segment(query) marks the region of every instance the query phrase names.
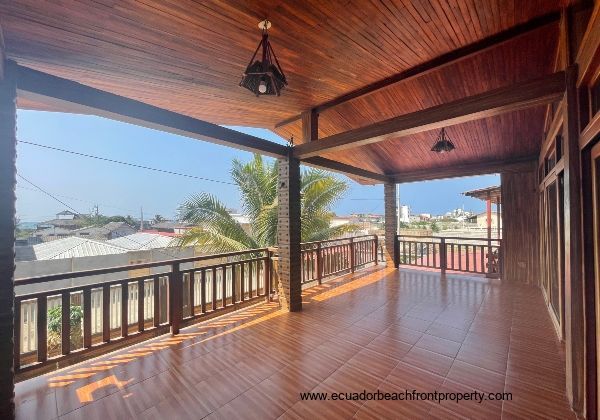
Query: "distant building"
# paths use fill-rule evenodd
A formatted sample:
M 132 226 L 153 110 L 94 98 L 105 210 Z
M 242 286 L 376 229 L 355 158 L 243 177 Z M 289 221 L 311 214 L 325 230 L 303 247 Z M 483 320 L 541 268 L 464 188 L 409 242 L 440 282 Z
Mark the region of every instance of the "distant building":
M 73 232 L 76 236 L 87 237 L 91 239 L 108 240 L 136 233 L 136 230 L 125 222 L 110 222 L 101 227 L 95 226 L 79 229 Z
M 61 220 L 73 220 L 80 217 L 77 214 L 67 210 L 61 212 L 56 215 L 56 219 Z
M 183 222 L 167 221 L 156 223 L 152 225 L 152 229 L 161 232 L 178 234 L 179 235 L 184 233 L 193 227 L 193 226 L 187 223 Z
M 178 245 L 178 239 L 173 237 L 163 235 L 158 233 L 140 232 L 112 239 L 106 242 L 108 244 L 126 249 L 130 251 L 133 250 L 145 250 L 170 247 Z
M 467 219 L 467 222 L 475 225 L 480 228 L 487 228 L 487 212 L 483 212 L 476 215 L 472 216 Z M 491 212 L 491 227 L 496 230 L 498 226 L 498 216 L 497 212 Z M 500 228 L 502 228 L 502 222 L 500 217 Z
M 432 217 L 430 213 L 422 213 L 418 215 L 420 221 L 427 221 L 431 219 Z
M 69 230 L 77 229 L 83 227 L 84 223 L 84 219 L 78 214 L 68 211 L 63 211 L 56 214 L 56 218 L 51 220 L 46 221 L 38 224 L 38 230 L 44 230 L 50 228 L 57 228 Z
M 410 211 L 409 206 L 405 205 L 401 205 L 399 209 L 399 221 L 403 223 L 410 223 Z
M 239 213 L 231 212 L 230 211 L 230 216 L 240 224 L 242 228 L 247 234 L 251 234 L 251 226 L 249 218 L 245 215 Z
M 78 257 L 86 257 L 124 253 L 129 251 L 128 249 L 112 245 L 106 242 L 71 236 L 52 241 L 31 246 L 19 246 L 15 247 L 15 257 L 16 261 L 25 261 L 48 260 Z

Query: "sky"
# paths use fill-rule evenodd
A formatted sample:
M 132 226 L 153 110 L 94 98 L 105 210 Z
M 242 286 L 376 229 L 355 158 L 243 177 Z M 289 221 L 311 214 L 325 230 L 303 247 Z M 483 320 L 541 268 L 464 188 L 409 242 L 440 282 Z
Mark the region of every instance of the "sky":
M 38 222 L 54 218 L 55 214 L 70 207 L 80 213 L 90 213 L 96 204 L 103 215 L 130 215 L 139 218 L 142 208 L 146 220 L 159 214 L 167 218 L 174 218 L 179 204 L 192 194 L 206 192 L 215 195 L 230 208 L 240 209 L 240 196 L 229 175 L 232 159 L 246 161 L 252 158 L 251 153 L 94 116 L 19 110 L 17 124 L 18 151 L 17 216 L 21 222 Z M 400 186 L 400 203 L 409 205 L 413 213 L 441 214 L 458 207 L 474 211 L 483 211 L 485 204 L 481 201 L 462 196 L 460 192 L 499 184 L 499 175 L 484 176 L 406 184 Z M 349 192 L 333 209 L 339 216 L 354 213 L 383 213 L 383 189 L 381 185 L 363 186 L 342 175 L 338 175 L 349 182 Z M 193 176 L 206 179 L 191 178 L 122 165 L 31 145 L 23 142 L 33 143 Z M 268 130 L 243 127 L 229 127 L 268 140 L 285 143 L 283 139 Z M 64 205 L 40 191 L 37 186 L 62 201 Z

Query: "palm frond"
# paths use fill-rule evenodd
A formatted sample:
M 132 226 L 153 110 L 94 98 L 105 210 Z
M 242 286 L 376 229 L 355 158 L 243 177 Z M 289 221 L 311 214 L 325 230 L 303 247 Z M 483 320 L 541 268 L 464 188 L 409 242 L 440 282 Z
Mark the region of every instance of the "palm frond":
M 229 213 L 224 205 L 215 197 L 209 194 L 204 193 L 189 197 L 180 207 L 178 211 L 180 220 L 187 222 L 196 226 L 181 237 L 179 242 L 182 246 L 191 244 L 214 248 L 215 252 L 235 251 L 245 249 L 258 247 L 253 238 L 246 233 L 242 227 Z
M 311 232 L 307 238 L 302 240 L 307 242 L 320 241 L 331 239 L 340 238 L 345 234 L 353 232 L 359 229 L 359 226 L 352 224 L 344 224 L 346 225 L 329 226 L 317 231 Z

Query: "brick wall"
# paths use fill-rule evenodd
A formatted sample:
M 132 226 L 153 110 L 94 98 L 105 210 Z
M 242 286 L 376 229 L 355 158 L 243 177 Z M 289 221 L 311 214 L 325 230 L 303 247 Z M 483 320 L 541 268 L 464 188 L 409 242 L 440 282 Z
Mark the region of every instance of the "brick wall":
M 397 232 L 397 202 L 396 204 L 397 186 L 395 183 L 384 183 L 385 227 L 385 253 L 384 257 L 388 267 L 392 267 L 395 266 L 395 239 Z
M 280 303 L 283 309 L 291 311 L 298 311 L 302 309 L 301 288 L 301 269 L 300 246 L 301 239 L 300 218 L 300 167 L 298 159 L 290 158 L 278 159 L 278 215 L 277 244 L 279 253 L 278 270 L 279 281 L 278 290 Z

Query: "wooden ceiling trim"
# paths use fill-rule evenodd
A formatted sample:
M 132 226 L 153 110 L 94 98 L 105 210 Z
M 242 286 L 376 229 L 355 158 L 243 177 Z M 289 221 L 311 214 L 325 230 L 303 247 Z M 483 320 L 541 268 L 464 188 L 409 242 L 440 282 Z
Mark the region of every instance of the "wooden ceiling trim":
M 302 161 L 302 164 L 315 167 L 327 169 L 331 171 L 341 173 L 354 178 L 358 178 L 363 183 L 367 183 L 371 184 L 376 183 L 389 182 L 391 178 L 383 174 L 373 172 L 333 160 L 317 156 Z
M 464 177 L 499 173 L 531 171 L 535 169 L 537 164 L 537 155 L 533 156 L 527 157 L 521 159 L 488 161 L 479 162 L 474 164 L 460 165 L 436 169 L 435 171 L 429 170 L 406 172 L 389 175 L 395 183 L 408 183 L 449 178 Z
M 394 75 L 358 89 L 321 104 L 313 108 L 317 113 L 355 99 L 367 96 L 399 82 L 409 80 L 444 68 L 499 46 L 524 35 L 550 25 L 558 24 L 561 15 L 558 11 L 540 16 L 529 21 L 506 30 L 482 39 L 476 42 L 446 53 Z M 274 128 L 279 128 L 298 120 L 301 118 L 301 114 L 283 120 L 276 124 Z M 472 27 L 466 24 L 467 29 Z
M 551 75 L 461 99 L 400 116 L 353 130 L 327 137 L 321 140 L 294 147 L 294 156 L 301 159 L 379 142 L 394 138 L 406 136 L 426 131 L 525 109 L 549 103 L 560 99 L 564 95 L 565 79 L 564 72 L 558 72 Z
M 71 81 L 30 69 L 18 65 L 17 82 L 18 96 L 37 102 L 58 102 L 58 108 L 79 106 L 87 113 L 150 128 L 231 147 L 238 149 L 274 157 L 284 157 L 288 155 L 288 147 L 200 120 L 106 92 Z

